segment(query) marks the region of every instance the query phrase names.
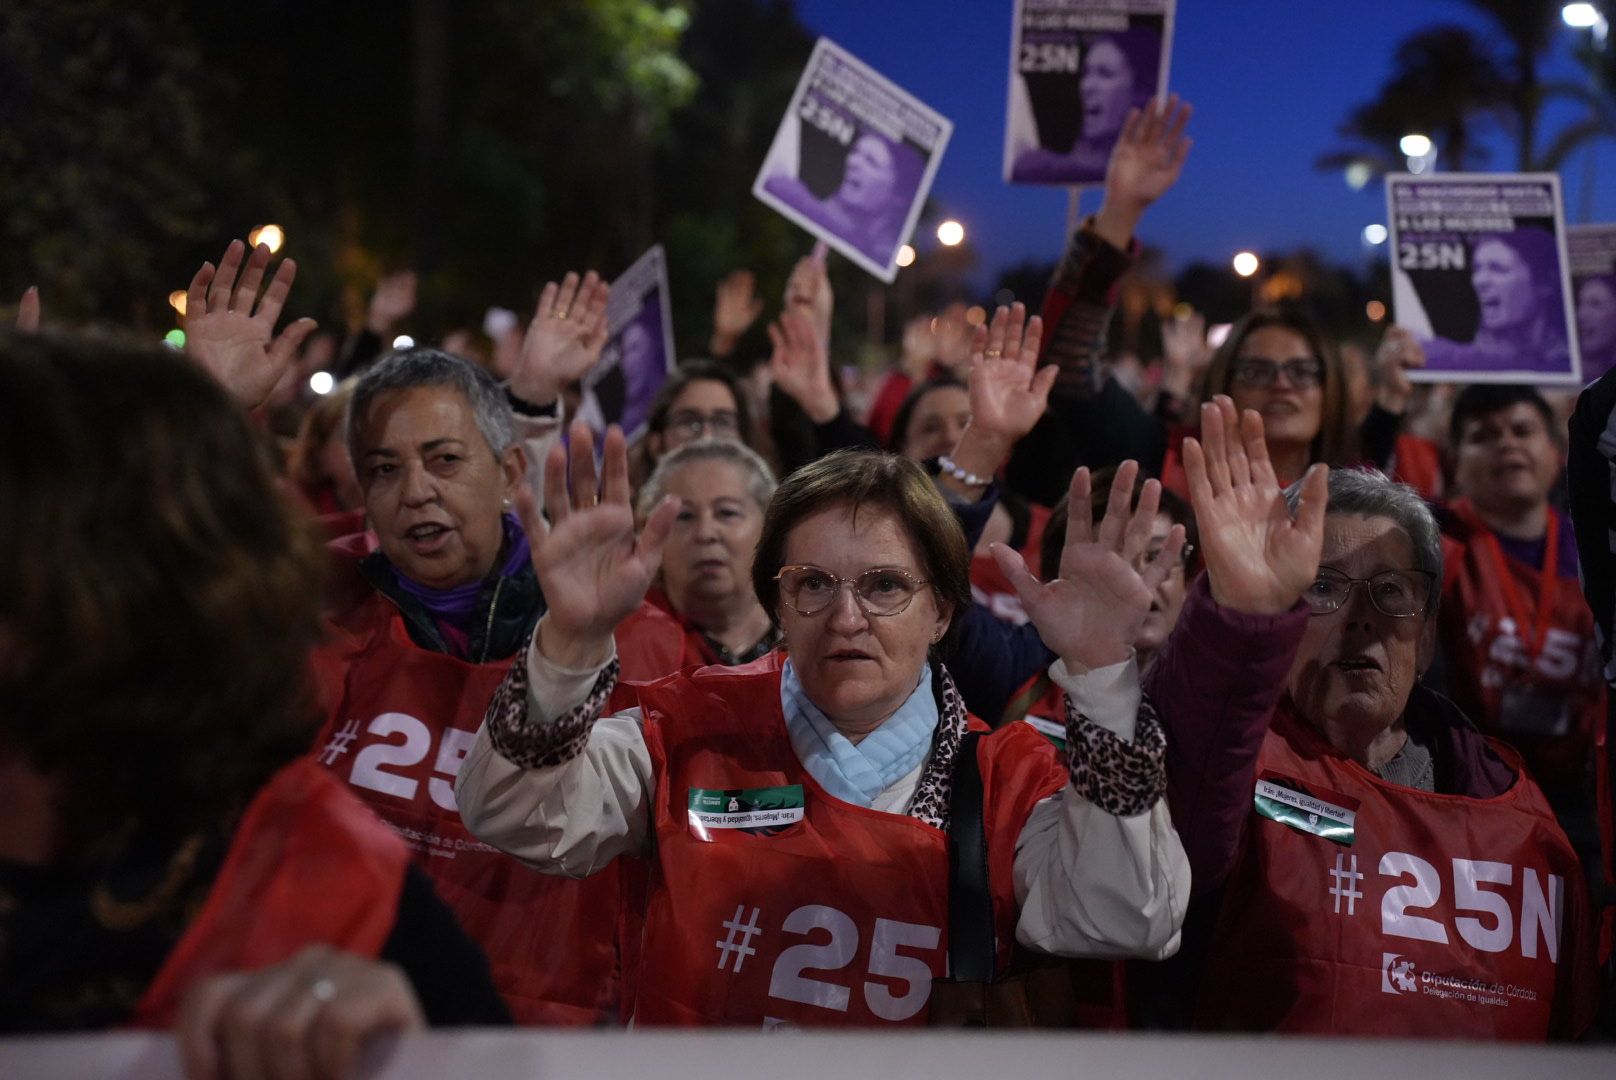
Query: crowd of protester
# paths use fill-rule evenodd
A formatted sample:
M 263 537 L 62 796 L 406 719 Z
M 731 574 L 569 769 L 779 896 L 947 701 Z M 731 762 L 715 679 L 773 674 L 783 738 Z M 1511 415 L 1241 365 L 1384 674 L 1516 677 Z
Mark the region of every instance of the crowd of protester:
M 1327 336 L 1301 310 L 1254 310 L 1213 347 L 1198 319 L 1174 322 L 1159 379 L 1130 382 L 1105 337 L 1147 210 L 1179 181 L 1190 109 L 1174 99 L 1130 112 L 1109 163 L 1102 207 L 1070 236 L 1036 314 L 1019 301 L 972 325 L 963 305 L 912 314 L 898 360 L 861 405 L 840 381 L 831 284 L 818 254 L 796 264 L 775 317 L 744 270 L 718 283 L 709 355 L 670 370 L 636 440 L 580 422 L 580 382 L 605 347 L 608 286 L 594 271 L 545 285 L 527 327 L 390 351 L 416 300 L 412 274 L 384 280 L 360 329 L 341 339 L 300 318 L 277 330 L 294 290 L 296 264 L 234 241 L 189 284 L 183 353 L 78 337 L 46 322 L 30 289 L 0 352 L 0 1031 L 174 1028 L 193 1076 L 343 1075 L 371 1034 L 431 1025 L 1026 1025 L 1556 1040 L 1611 1036 L 1612 834 L 1606 682 L 1616 610 L 1611 376 L 1589 387 L 1573 416 L 1525 385 L 1415 394 L 1421 345 L 1394 329 L 1367 352 Z M 340 379 L 324 397 L 303 389 L 315 369 Z

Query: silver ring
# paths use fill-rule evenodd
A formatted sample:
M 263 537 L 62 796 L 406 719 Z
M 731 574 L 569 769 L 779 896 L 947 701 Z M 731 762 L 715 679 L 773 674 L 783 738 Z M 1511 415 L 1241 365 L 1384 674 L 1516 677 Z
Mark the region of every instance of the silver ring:
M 322 977 L 311 984 L 309 988 L 310 995 L 317 1001 L 323 1004 L 332 1000 L 336 994 L 336 985 L 332 979 Z

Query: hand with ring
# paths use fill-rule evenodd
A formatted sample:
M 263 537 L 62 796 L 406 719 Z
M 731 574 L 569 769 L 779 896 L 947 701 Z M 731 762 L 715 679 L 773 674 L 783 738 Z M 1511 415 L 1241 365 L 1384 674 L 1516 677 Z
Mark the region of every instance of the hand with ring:
M 563 388 L 580 380 L 600 358 L 608 336 L 606 312 L 610 286 L 591 270 L 580 279 L 578 274 L 570 271 L 559 285 L 552 281 L 543 287 L 535 316 L 527 330 L 513 370 L 499 372 L 509 380 L 510 393 L 520 400 L 535 405 L 547 405 L 555 401 Z M 572 320 L 571 313 L 576 307 L 580 317 Z
M 335 1080 L 353 1075 L 368 1042 L 379 1036 L 423 1029 L 426 1021 L 412 987 L 398 966 L 315 944 L 282 962 L 256 971 L 218 975 L 197 983 L 185 997 L 175 1031 L 188 1080 L 274 1076 L 291 1080 Z

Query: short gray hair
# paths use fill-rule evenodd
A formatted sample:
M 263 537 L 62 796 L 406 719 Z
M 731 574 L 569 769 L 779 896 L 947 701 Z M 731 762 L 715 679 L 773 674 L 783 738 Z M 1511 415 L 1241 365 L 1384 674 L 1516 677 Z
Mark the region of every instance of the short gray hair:
M 1432 578 L 1425 608 L 1426 615 L 1435 615 L 1443 581 L 1443 553 L 1440 527 L 1429 504 L 1409 485 L 1395 482 L 1375 468 L 1332 468 L 1328 480 L 1327 514 L 1377 516 L 1391 519 L 1410 537 L 1414 550 L 1416 568 L 1430 574 Z M 1302 480 L 1285 489 L 1284 497 L 1294 516 L 1299 506 Z
M 504 391 L 491 375 L 463 358 L 431 348 L 420 348 L 389 353 L 359 377 L 347 410 L 347 443 L 350 456 L 357 466 L 359 459 L 359 422 L 375 399 L 383 394 L 420 387 L 445 386 L 460 390 L 471 406 L 476 425 L 497 459 L 516 441 L 514 417 Z
M 671 473 L 686 466 L 703 462 L 724 462 L 737 466 L 746 477 L 747 492 L 761 510 L 766 510 L 777 484 L 771 469 L 761 456 L 741 442 L 706 438 L 680 446 L 662 457 L 640 491 L 635 508 L 643 519 L 665 495 L 667 480 Z

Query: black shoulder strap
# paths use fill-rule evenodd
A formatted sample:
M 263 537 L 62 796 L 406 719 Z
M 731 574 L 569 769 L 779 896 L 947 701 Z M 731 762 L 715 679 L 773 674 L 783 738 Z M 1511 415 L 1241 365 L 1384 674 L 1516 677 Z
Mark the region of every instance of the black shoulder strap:
M 966 732 L 959 745 L 953 774 L 949 826 L 950 881 L 949 902 L 949 955 L 952 980 L 959 982 L 993 982 L 996 971 L 996 953 L 983 812 L 983 784 L 977 753 L 981 732 Z

